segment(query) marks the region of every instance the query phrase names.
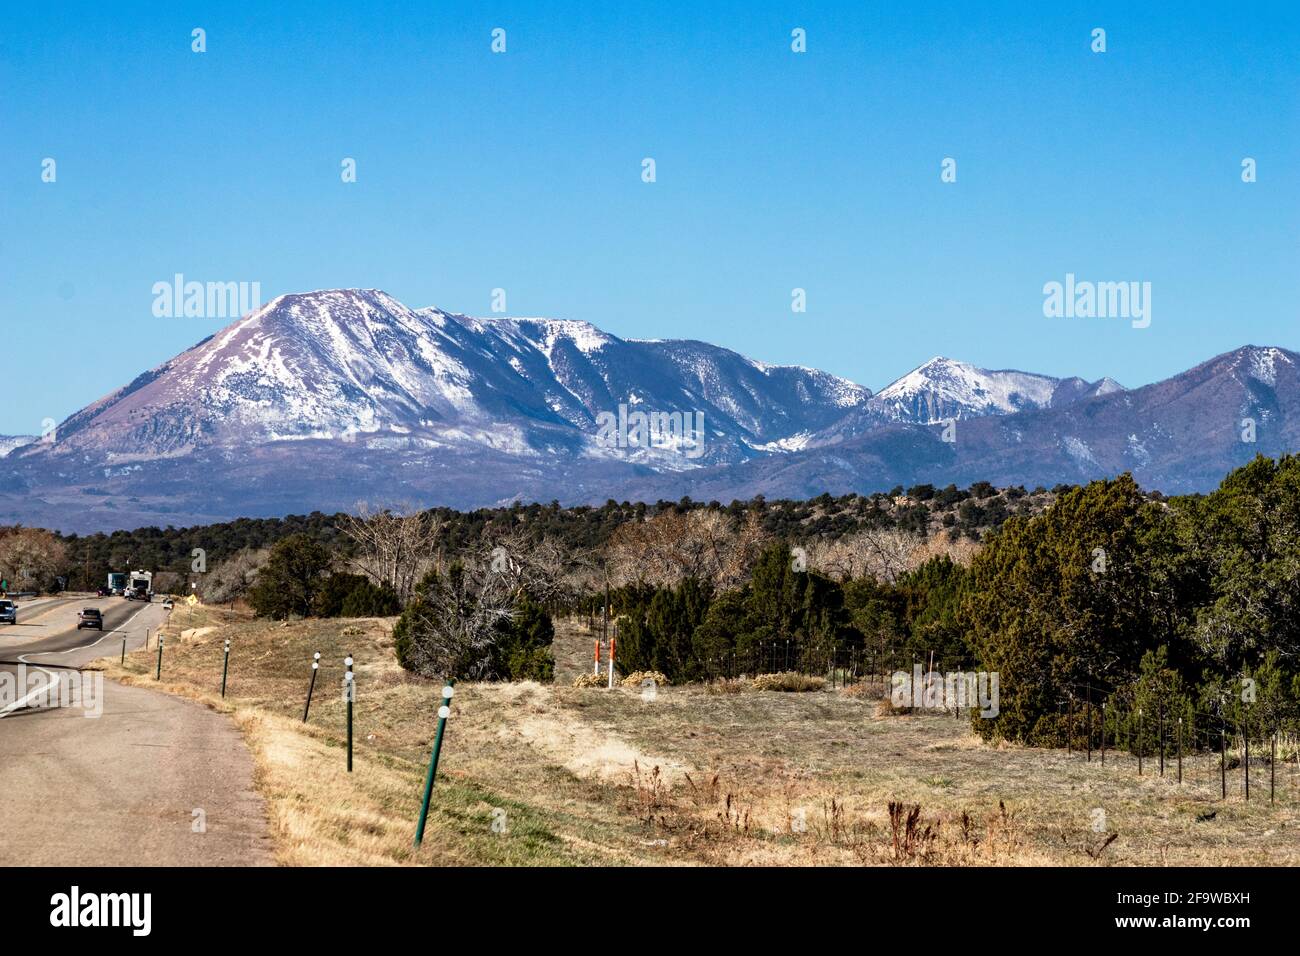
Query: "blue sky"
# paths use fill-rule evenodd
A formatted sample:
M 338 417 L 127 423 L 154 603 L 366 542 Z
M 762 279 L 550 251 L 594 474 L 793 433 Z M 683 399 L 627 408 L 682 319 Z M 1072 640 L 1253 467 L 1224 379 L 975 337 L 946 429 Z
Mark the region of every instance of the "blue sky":
M 407 304 L 489 315 L 493 288 L 506 289 L 510 314 L 586 319 L 622 337 L 701 338 L 770 362 L 818 366 L 877 389 L 936 353 L 985 365 L 1146 384 L 1246 342 L 1299 348 L 1300 4 L 1062 4 L 1014 3 L 319 4 L 242 4 L 6 4 L 0 16 L 0 323 L 4 345 L 0 433 L 38 433 L 43 418 L 60 419 L 221 327 L 221 320 L 153 317 L 151 285 L 178 272 L 198 281 L 260 281 L 264 301 L 282 292 L 345 286 L 382 287 Z M 1043 285 L 1070 272 L 1085 280 L 1152 282 L 1152 323 L 1043 317 Z M 807 289 L 807 313 L 791 313 L 792 288 Z M 342 158 L 357 160 L 357 183 L 340 182 Z M 957 159 L 957 183 L 939 181 L 944 157 Z M 192 28 L 207 30 L 207 53 L 191 53 Z M 1241 182 L 1242 158 L 1257 160 L 1258 182 Z M 808 53 L 790 51 L 793 28 L 806 29 Z M 656 159 L 657 183 L 641 182 L 642 158 Z M 507 53 L 490 52 L 494 27 L 506 29 Z M 1107 30 L 1105 54 L 1090 51 L 1092 28 Z M 57 160 L 57 182 L 41 182 L 43 158 Z

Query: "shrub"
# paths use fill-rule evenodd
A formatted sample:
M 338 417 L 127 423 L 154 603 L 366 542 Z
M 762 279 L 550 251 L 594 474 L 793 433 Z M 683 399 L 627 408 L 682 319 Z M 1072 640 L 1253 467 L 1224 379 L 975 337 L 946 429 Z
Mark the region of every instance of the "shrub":
M 396 594 L 389 588 L 377 586 L 366 576 L 352 573 L 333 573 L 320 584 L 313 602 L 313 611 L 316 616 L 325 618 L 340 617 L 384 617 L 398 614 L 401 610 Z
M 660 686 L 670 686 L 670 681 L 665 675 L 657 671 L 646 670 L 633 672 L 622 678 L 620 682 L 622 686 L 632 688 L 641 686 L 647 680 L 651 681 Z
M 386 585 L 378 586 L 366 578 L 345 596 L 340 611 L 341 617 L 386 617 L 399 614 L 401 610 L 400 603 L 395 592 Z
M 525 596 L 516 607 L 513 618 L 502 627 L 502 635 L 496 647 L 496 673 L 511 680 L 535 680 L 541 682 L 550 682 L 554 675 L 554 661 L 551 647 L 554 635 L 553 623 L 544 610 Z
M 312 610 L 317 617 L 340 617 L 344 600 L 352 590 L 368 580 L 361 575 L 348 573 L 333 573 L 321 582 L 314 597 Z
M 738 694 L 742 692 L 749 686 L 749 682 L 741 678 L 718 678 L 705 683 L 704 688 L 709 695 L 723 695 Z
M 876 717 L 899 716 L 905 716 L 913 713 L 912 707 L 894 705 L 891 698 L 886 697 L 877 701 L 876 706 Z
M 880 685 L 878 681 L 860 680 L 845 687 L 842 692 L 846 696 L 857 699 L 867 699 L 876 700 L 880 699 Z
M 805 675 L 797 672 L 783 672 L 777 673 L 761 674 L 753 680 L 754 689 L 787 692 L 803 692 L 820 691 L 824 689 L 826 682 L 824 678 Z
M 322 578 L 331 561 L 331 555 L 325 547 L 304 534 L 295 534 L 281 540 L 275 545 L 265 565 L 259 572 L 249 598 L 255 612 L 261 618 L 284 619 L 292 615 L 309 616 L 322 585 Z

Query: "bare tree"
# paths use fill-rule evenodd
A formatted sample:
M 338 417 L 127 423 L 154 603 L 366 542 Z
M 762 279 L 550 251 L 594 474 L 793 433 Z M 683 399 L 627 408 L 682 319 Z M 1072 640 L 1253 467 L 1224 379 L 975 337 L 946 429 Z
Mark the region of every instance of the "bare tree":
M 809 568 L 815 570 L 841 581 L 846 581 L 856 577 L 871 576 L 886 582 L 892 582 L 913 566 L 913 554 L 925 544 L 921 537 L 893 528 L 866 529 L 831 540 L 818 538 L 805 543 Z
M 763 529 L 761 519 L 755 511 L 749 511 L 744 519 L 735 526 L 733 539 L 716 574 L 714 583 L 721 589 L 738 587 L 748 582 L 760 554 L 773 537 Z
M 980 542 L 964 535 L 954 537 L 946 530 L 941 530 L 931 536 L 914 550 L 910 557 L 910 567 L 914 569 L 929 560 L 941 556 L 946 556 L 956 563 L 968 567 L 983 546 Z
M 406 665 L 417 672 L 433 678 L 459 674 L 475 680 L 492 676 L 495 649 L 525 596 L 540 605 L 566 597 L 565 574 L 573 560 L 561 545 L 551 540 L 532 541 L 519 529 L 485 538 L 479 549 L 446 562 L 425 583 L 405 619 Z
M 269 557 L 269 549 L 243 549 L 217 564 L 203 579 L 202 590 L 204 599 L 214 603 L 226 603 L 244 597 L 256 579 L 257 574 Z
M 50 586 L 64 565 L 65 545 L 50 532 L 43 529 L 16 526 L 9 528 L 0 529 L 0 578 L 7 582 L 10 591 L 41 590 Z
M 354 568 L 379 585 L 391 588 L 403 604 L 409 601 L 421 576 L 433 564 L 436 548 L 444 523 L 428 512 L 422 512 L 410 507 L 376 510 L 364 502 L 357 505 L 357 514 L 341 516 L 339 530 L 356 544 L 356 553 L 351 562 Z
M 537 603 L 546 605 L 564 601 L 580 593 L 573 586 L 573 580 L 587 571 L 584 556 L 571 551 L 561 543 L 550 537 L 535 540 L 521 527 L 502 532 L 485 532 L 484 547 L 490 559 L 490 567 L 514 581 L 519 596 L 526 594 Z
M 515 603 L 515 588 L 508 576 L 491 570 L 491 556 L 458 561 L 429 581 L 406 620 L 408 645 L 404 661 L 412 670 L 429 677 L 460 675 L 476 680 L 487 676 L 491 668 L 494 648 L 501 635 L 502 626 L 511 620 Z
M 643 521 L 626 523 L 618 528 L 606 546 L 605 553 L 611 582 L 617 585 L 630 583 L 673 586 L 688 578 L 709 580 L 721 588 L 734 587 L 744 582 L 766 537 L 755 514 L 742 524 L 723 512 L 709 509 L 697 509 L 683 513 L 668 511 Z

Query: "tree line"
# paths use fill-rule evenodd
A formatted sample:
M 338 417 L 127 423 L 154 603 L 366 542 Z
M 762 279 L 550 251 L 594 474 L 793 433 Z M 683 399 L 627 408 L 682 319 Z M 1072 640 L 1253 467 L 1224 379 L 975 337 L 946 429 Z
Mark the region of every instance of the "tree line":
M 1229 474 L 1214 493 L 1153 502 L 1128 475 L 1069 491 L 1039 517 L 1009 520 L 973 560 L 957 620 L 980 667 L 1001 674 L 1001 707 L 996 719 L 975 722 L 982 735 L 1063 747 L 1075 731 L 1078 710 L 1108 704 L 1108 711 L 1129 721 L 1146 720 L 1149 733 L 1158 719 L 1183 717 L 1190 733 L 1236 726 L 1247 712 L 1268 729 L 1298 729 L 1300 684 L 1300 550 L 1300 457 L 1272 460 L 1262 456 Z
M 754 499 L 726 504 L 690 500 L 638 503 L 607 501 L 604 505 L 563 507 L 556 502 L 523 504 L 461 512 L 440 507 L 423 512 L 443 530 L 440 546 L 450 553 L 473 548 L 486 537 L 524 528 L 532 540 L 549 539 L 575 550 L 601 549 L 625 525 L 641 523 L 661 514 L 699 512 L 743 522 L 752 516 L 766 536 L 831 542 L 868 530 L 897 530 L 915 535 L 937 528 L 977 542 L 1014 514 L 1041 511 L 1065 485 L 1052 490 L 996 489 L 984 481 L 963 489 L 922 484 L 870 495 L 821 496 L 803 501 Z M 163 575 L 163 582 L 185 582 L 230 560 L 265 559 L 276 542 L 301 533 L 343 557 L 354 555 L 357 545 L 341 528 L 356 515 L 314 513 L 276 518 L 246 518 L 196 527 L 150 527 L 84 535 L 44 532 L 59 550 L 55 558 L 37 563 L 5 552 L 4 538 L 24 528 L 0 526 L 0 569 L 28 570 L 31 585 L 46 591 L 62 577 L 66 590 L 93 590 L 103 585 L 108 572 L 146 569 Z M 395 505 L 389 511 L 407 513 L 416 509 Z
M 235 522 L 205 528 L 67 538 L 29 529 L 0 529 L 0 572 L 38 583 L 60 574 L 73 581 L 91 543 L 116 563 L 132 542 L 148 542 L 176 562 L 188 561 L 190 544 L 220 558 L 199 580 L 206 599 L 245 599 L 260 616 L 397 616 L 397 652 L 406 666 L 421 673 L 482 678 L 548 678 L 555 617 L 610 615 L 617 627 L 621 670 L 658 670 L 676 681 L 698 680 L 747 669 L 848 667 L 881 675 L 919 662 L 939 670 L 984 670 L 1000 675 L 1000 713 L 974 724 L 986 736 L 1056 747 L 1073 740 L 1077 709 L 1109 703 L 1110 720 L 1140 720 L 1144 712 L 1182 716 L 1189 727 L 1223 726 L 1248 711 L 1258 721 L 1293 727 L 1300 723 L 1300 622 L 1300 457 L 1260 458 L 1231 473 L 1212 494 L 1169 498 L 1143 491 L 1128 475 L 1083 486 L 1036 490 L 916 486 L 886 495 L 701 505 L 690 501 L 562 509 L 552 503 L 460 513 L 441 509 Z M 952 526 L 965 507 L 969 521 L 992 520 L 972 535 Z

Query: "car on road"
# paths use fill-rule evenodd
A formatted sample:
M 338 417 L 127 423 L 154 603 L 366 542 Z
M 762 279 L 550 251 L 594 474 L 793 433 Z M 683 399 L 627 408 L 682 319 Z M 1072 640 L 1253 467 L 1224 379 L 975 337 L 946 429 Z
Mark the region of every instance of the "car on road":
M 174 602 L 170 598 L 166 598 L 162 604 L 163 610 L 171 610 L 174 606 Z
M 97 608 L 83 608 L 78 615 L 78 629 L 87 628 L 103 629 L 103 621 L 101 611 Z
M 13 601 L 7 600 L 0 600 L 0 623 L 16 624 L 16 618 L 17 606 Z

